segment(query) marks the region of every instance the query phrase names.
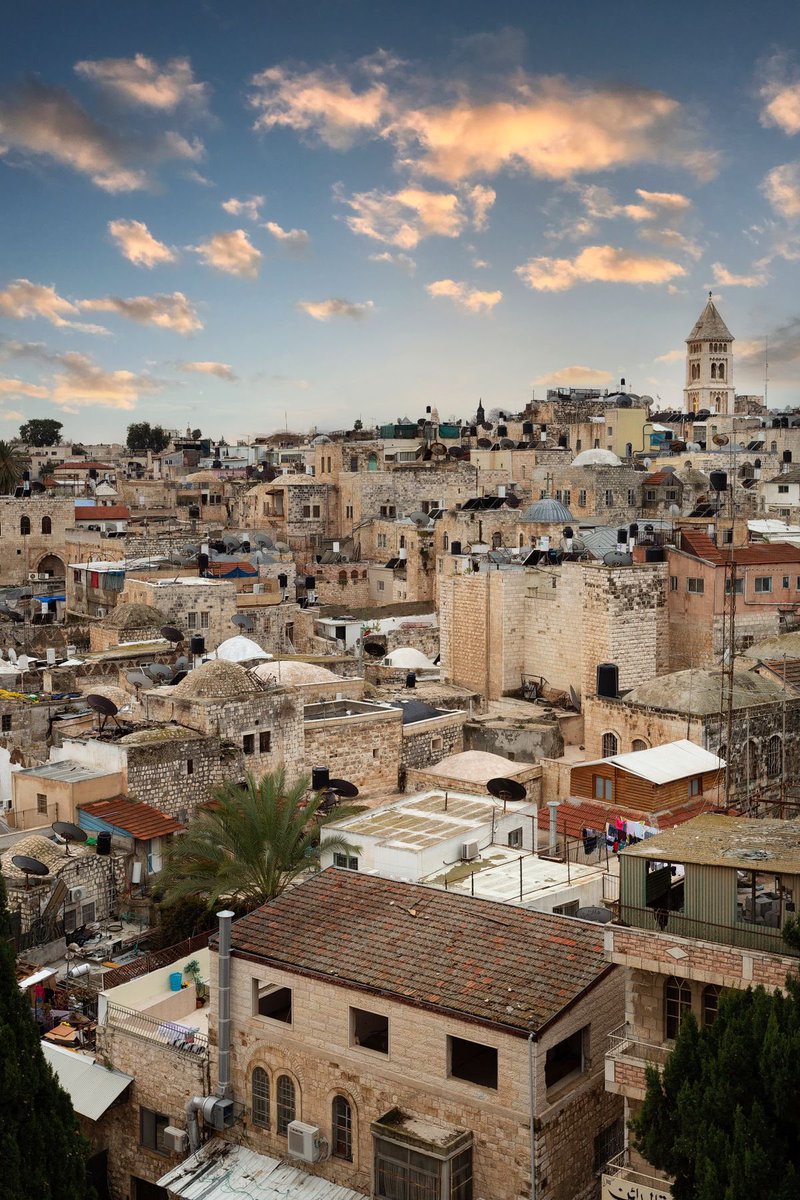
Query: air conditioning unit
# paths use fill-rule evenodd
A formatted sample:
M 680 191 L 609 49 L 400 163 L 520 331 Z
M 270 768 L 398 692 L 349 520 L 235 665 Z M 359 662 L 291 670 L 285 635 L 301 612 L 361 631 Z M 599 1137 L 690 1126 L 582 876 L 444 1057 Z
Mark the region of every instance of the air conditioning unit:
M 0 800 L 0 812 L 8 812 L 12 810 L 12 801 L 10 798 Z
M 462 848 L 461 857 L 462 861 L 471 861 L 478 857 L 479 853 L 479 848 L 477 840 L 463 843 Z
M 164 1148 L 167 1152 L 175 1154 L 185 1154 L 188 1149 L 188 1133 L 184 1130 L 174 1126 L 168 1125 L 163 1131 L 162 1135 Z
M 68 902 L 73 903 L 78 902 L 83 900 L 86 894 L 87 889 L 84 887 L 74 887 L 69 890 L 68 895 Z
M 287 1125 L 288 1143 L 287 1147 L 289 1156 L 308 1163 L 318 1162 L 320 1155 L 320 1128 L 295 1119 Z
M 103 607 L 98 607 L 96 610 L 96 616 L 103 619 L 106 615 L 106 609 Z
M 28 580 L 32 582 L 40 581 L 48 579 L 49 577 L 47 573 L 29 572 L 28 575 Z

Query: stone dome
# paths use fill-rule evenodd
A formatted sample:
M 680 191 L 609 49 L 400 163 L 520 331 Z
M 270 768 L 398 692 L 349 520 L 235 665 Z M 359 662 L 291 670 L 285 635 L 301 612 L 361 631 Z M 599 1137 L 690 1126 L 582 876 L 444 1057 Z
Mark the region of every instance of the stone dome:
M 341 677 L 326 668 L 315 664 L 297 660 L 285 660 L 262 663 L 252 671 L 259 678 L 267 682 L 271 678 L 275 679 L 280 686 L 300 686 L 304 685 L 337 682 L 341 682 Z
M 575 521 L 569 509 L 556 499 L 546 497 L 530 505 L 521 516 L 521 521 L 545 524 L 558 524 Z
M 237 696 L 258 690 L 258 685 L 243 667 L 237 664 L 218 659 L 211 659 L 190 671 L 185 678 L 172 689 L 173 695 L 190 699 L 223 698 Z
M 622 465 L 621 459 L 613 452 L 609 450 L 598 448 L 591 448 L 583 451 L 576 455 L 572 462 L 571 466 L 581 467 L 598 465 L 611 466 L 618 466 Z
M 153 627 L 161 627 L 167 623 L 167 618 L 161 611 L 150 605 L 143 603 L 124 603 L 116 606 L 101 623 L 105 626 L 121 630 L 139 629 Z

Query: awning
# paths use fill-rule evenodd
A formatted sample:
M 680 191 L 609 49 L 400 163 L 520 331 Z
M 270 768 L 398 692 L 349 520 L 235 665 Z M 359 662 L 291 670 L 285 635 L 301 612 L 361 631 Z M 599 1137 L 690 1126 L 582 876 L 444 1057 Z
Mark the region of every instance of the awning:
M 197 1152 L 158 1180 L 158 1185 L 167 1190 L 170 1196 L 194 1200 L 239 1200 L 243 1195 L 264 1200 L 364 1200 L 363 1194 L 308 1173 L 290 1163 L 258 1154 L 242 1146 L 213 1138 Z
M 46 967 L 23 979 L 18 981 L 19 990 L 25 990 L 57 974 L 57 969 Z
M 133 1077 L 117 1070 L 110 1070 L 96 1063 L 93 1056 L 81 1054 L 55 1046 L 43 1041 L 41 1045 L 46 1060 L 52 1068 L 60 1084 L 69 1095 L 75 1112 L 94 1121 L 98 1120 L 133 1081 Z

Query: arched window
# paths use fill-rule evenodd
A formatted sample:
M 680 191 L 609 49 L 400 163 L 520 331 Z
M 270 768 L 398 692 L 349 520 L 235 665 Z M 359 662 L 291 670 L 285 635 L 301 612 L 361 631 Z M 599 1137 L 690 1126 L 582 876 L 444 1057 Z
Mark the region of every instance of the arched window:
M 688 982 L 671 977 L 665 981 L 664 1002 L 664 1026 L 666 1039 L 673 1039 L 677 1036 L 683 1016 L 691 1010 L 691 991 Z
M 492 549 L 499 549 L 502 545 L 502 536 L 500 532 L 495 532 L 492 536 Z
M 31 530 L 30 518 L 27 515 L 20 518 L 20 535 L 29 535 Z
M 711 379 L 714 380 L 717 378 L 717 367 L 715 363 L 712 363 L 711 368 Z
M 351 1105 L 344 1096 L 336 1095 L 332 1103 L 332 1129 L 331 1152 L 333 1156 L 352 1162 L 353 1158 L 353 1126 Z
M 716 985 L 707 985 L 704 989 L 702 995 L 702 1009 L 703 1025 L 708 1027 L 714 1024 L 717 1017 L 721 988 Z
M 52 522 L 50 516 L 43 516 L 41 523 L 41 533 L 44 535 L 50 535 L 52 532 Z
M 603 758 L 618 754 L 618 737 L 612 732 L 606 732 L 602 738 L 602 754 Z
M 338 572 L 338 582 L 342 585 L 346 585 L 348 581 L 348 575 L 346 570 L 342 570 Z
M 724 364 L 720 363 L 718 366 L 718 379 L 724 380 L 725 376 L 724 371 Z
M 257 1067 L 252 1070 L 251 1081 L 251 1110 L 252 1120 L 255 1125 L 265 1128 L 269 1128 L 269 1114 L 270 1100 L 269 1077 L 267 1071 L 261 1067 Z
M 632 740 L 632 751 L 636 752 L 645 750 L 649 748 L 646 740 L 639 738 Z
M 446 552 L 449 548 L 449 536 L 446 532 L 443 537 L 443 548 Z
M 780 735 L 773 735 L 769 740 L 767 748 L 767 773 L 768 777 L 773 778 L 780 776 L 782 767 L 782 741 Z
M 295 1085 L 288 1075 L 282 1075 L 278 1077 L 276 1088 L 276 1104 L 277 1130 L 278 1134 L 286 1135 L 289 1124 L 295 1120 Z

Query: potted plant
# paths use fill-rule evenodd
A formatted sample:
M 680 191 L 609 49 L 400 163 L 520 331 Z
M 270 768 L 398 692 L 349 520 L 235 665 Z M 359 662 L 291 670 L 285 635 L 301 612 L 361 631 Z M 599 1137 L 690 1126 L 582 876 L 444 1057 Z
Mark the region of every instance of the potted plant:
M 201 970 L 199 962 L 194 958 L 184 966 L 184 972 L 194 983 L 196 995 L 196 1008 L 202 1008 L 206 999 L 206 985 L 201 976 Z

